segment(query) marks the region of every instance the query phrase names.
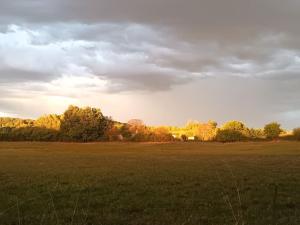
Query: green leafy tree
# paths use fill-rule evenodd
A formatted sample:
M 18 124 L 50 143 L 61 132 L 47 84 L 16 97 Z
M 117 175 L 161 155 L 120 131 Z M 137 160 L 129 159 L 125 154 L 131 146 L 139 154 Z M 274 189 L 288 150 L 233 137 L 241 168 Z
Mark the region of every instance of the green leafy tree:
M 232 142 L 241 141 L 245 139 L 245 137 L 240 131 L 225 129 L 218 129 L 217 132 L 216 136 L 216 140 L 222 142 Z
M 224 130 L 229 130 L 241 132 L 244 132 L 247 128 L 244 123 L 243 123 L 239 121 L 230 121 L 226 123 L 225 123 L 222 128 Z
M 111 127 L 112 121 L 103 115 L 99 109 L 88 107 L 84 108 L 80 108 L 76 106 L 70 106 L 63 115 L 63 119 L 61 125 L 61 131 L 65 138 L 69 140 L 76 141 L 85 141 L 83 142 L 101 140 L 105 139 L 105 134 L 107 130 Z
M 271 122 L 273 123 L 270 123 L 266 125 L 265 125 L 264 129 L 264 133 L 267 138 L 271 139 L 275 139 L 279 137 L 279 136 L 282 131 L 281 126 L 280 124 L 276 122 Z
M 248 131 L 248 129 L 245 124 L 239 121 L 229 121 L 223 125 L 221 129 L 218 129 L 216 136 L 217 141 L 226 142 L 228 142 L 241 141 L 246 139 Z

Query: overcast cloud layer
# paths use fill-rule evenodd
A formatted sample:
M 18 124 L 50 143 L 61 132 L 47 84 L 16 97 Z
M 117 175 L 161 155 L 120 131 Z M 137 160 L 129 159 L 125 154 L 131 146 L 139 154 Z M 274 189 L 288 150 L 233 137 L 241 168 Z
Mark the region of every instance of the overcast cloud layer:
M 54 112 L 60 113 L 69 104 L 90 105 L 100 107 L 108 114 L 119 120 L 126 120 L 137 116 L 152 124 L 181 124 L 188 119 L 208 120 L 213 119 L 223 122 L 230 119 L 238 119 L 246 121 L 251 126 L 260 126 L 275 119 L 288 128 L 300 126 L 300 2 L 296 0 L 228 0 L 224 1 L 210 0 L 154 0 L 150 1 L 142 0 L 22 0 L 16 1 L 0 0 L 0 116 L 15 116 L 34 117 L 40 114 Z

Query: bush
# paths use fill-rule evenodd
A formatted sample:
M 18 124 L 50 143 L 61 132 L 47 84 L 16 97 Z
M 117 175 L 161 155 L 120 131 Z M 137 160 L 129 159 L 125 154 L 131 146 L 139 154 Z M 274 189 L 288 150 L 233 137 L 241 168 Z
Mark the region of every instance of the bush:
M 265 125 L 264 129 L 264 133 L 268 139 L 274 139 L 278 138 L 280 134 L 282 131 L 281 127 L 279 126 L 282 126 L 278 123 L 274 122 L 272 123 L 268 123 L 270 124 Z
M 265 138 L 265 135 L 263 130 L 262 129 L 258 129 L 250 128 L 252 129 L 248 129 L 248 131 L 246 135 L 249 139 L 256 140 L 261 140 Z
M 293 135 L 296 140 L 300 141 L 300 128 L 297 128 L 293 130 Z
M 0 128 L 0 140 L 5 141 L 55 141 L 60 140 L 60 132 L 52 129 L 41 128 L 37 127 L 24 127 L 22 128 Z
M 245 140 L 245 136 L 239 131 L 227 129 L 223 130 L 224 129 L 219 129 L 217 132 L 216 136 L 216 140 L 222 142 L 233 142 Z

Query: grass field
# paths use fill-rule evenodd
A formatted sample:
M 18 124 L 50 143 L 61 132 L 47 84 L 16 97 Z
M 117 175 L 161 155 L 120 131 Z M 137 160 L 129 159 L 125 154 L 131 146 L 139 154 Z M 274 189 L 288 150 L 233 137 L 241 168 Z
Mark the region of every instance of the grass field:
M 56 224 L 63 225 L 125 225 L 129 224 L 136 225 L 176 225 L 203 224 L 215 225 L 236 224 L 280 224 L 285 225 L 300 224 L 300 142 L 271 142 L 269 143 L 239 143 L 231 144 L 209 143 L 172 143 L 168 144 L 110 143 L 80 144 L 52 143 L 0 143 L 0 225 L 52 225 Z

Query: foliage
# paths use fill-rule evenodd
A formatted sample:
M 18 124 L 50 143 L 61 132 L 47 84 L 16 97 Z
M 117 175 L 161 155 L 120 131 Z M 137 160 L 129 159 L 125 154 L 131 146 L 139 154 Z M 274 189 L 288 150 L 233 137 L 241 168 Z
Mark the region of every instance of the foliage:
M 229 121 L 222 126 L 222 128 L 217 130 L 216 139 L 217 141 L 224 142 L 228 142 L 241 141 L 246 139 L 248 134 L 248 130 L 249 130 L 246 126 L 246 125 L 239 121 Z
M 227 129 L 218 129 L 216 135 L 216 140 L 222 142 L 232 142 L 245 140 L 245 137 L 240 131 Z
M 199 140 L 204 141 L 211 141 L 215 140 L 217 132 L 217 123 L 213 121 L 208 121 L 208 123 L 199 124 L 198 127 L 196 134 L 196 136 Z
M 229 130 L 241 132 L 245 131 L 247 129 L 245 125 L 246 124 L 241 123 L 243 122 L 237 121 L 230 121 L 226 123 L 225 123 L 222 128 L 224 130 Z
M 187 141 L 215 141 L 228 142 L 250 140 L 261 140 L 267 138 L 274 139 L 283 134 L 279 124 L 275 123 L 267 124 L 264 129 L 260 129 L 248 128 L 243 122 L 237 121 L 230 121 L 224 124 L 222 127 L 218 128 L 216 122 L 211 120 L 203 123 L 195 120 L 189 120 L 184 127 L 168 126 L 151 127 L 145 125 L 143 121 L 139 119 L 132 119 L 125 123 L 114 121 L 110 118 L 103 115 L 100 109 L 88 107 L 84 108 L 80 108 L 76 106 L 71 106 L 61 115 L 52 114 L 42 116 L 36 120 L 12 118 L 0 118 L 0 140 L 5 141 L 73 141 L 77 142 L 102 141 L 126 141 L 149 142 L 166 142 L 178 140 Z M 295 138 L 299 139 L 299 131 L 295 129 L 294 134 L 287 132 L 284 138 Z
M 293 135 L 295 139 L 300 141 L 300 128 L 295 128 L 293 131 Z
M 163 127 L 156 127 L 158 128 L 154 128 L 152 136 L 152 141 L 162 142 L 166 142 L 171 141 L 174 139 L 172 135 L 169 132 L 167 128 Z
M 182 141 L 186 141 L 185 142 L 189 139 L 188 138 L 187 136 L 183 134 L 182 136 L 181 134 L 181 136 Z
M 61 131 L 66 139 L 66 140 L 79 141 L 85 141 L 83 142 L 92 141 L 103 140 L 106 132 L 110 127 L 112 125 L 111 120 L 106 117 L 104 117 L 100 110 L 95 108 L 88 107 L 84 108 L 80 108 L 76 106 L 69 106 L 69 108 L 65 111 L 61 125 Z
M 281 132 L 282 132 L 281 125 L 279 123 L 273 122 L 268 124 L 264 126 L 264 132 L 267 138 L 270 139 L 274 139 L 278 138 Z
M 137 119 L 131 119 L 133 120 L 129 120 L 127 124 L 129 132 L 131 133 L 131 137 L 137 136 L 141 136 L 142 139 L 142 136 L 147 134 L 148 132 L 147 128 L 141 120 Z
M 120 141 L 124 140 L 124 136 L 127 136 L 125 134 L 123 137 L 123 134 L 126 132 L 123 132 L 124 126 L 124 124 L 119 123 L 115 122 L 108 128 L 105 134 L 105 137 L 106 135 L 108 141 Z
M 247 136 L 247 138 L 255 140 L 257 140 L 265 138 L 264 130 L 263 129 L 259 129 L 251 128 L 252 129 L 248 129 Z
M 5 141 L 55 141 L 59 140 L 59 133 L 57 130 L 49 129 L 38 127 L 23 127 L 21 128 L 1 128 L 0 131 L 0 140 Z
M 46 115 L 39 118 L 35 121 L 34 122 L 34 126 L 43 128 L 56 130 L 60 130 L 61 123 L 62 121 L 62 116 L 54 114 L 50 114 L 52 115 Z
M 5 118 L 0 118 L 0 128 L 10 127 L 11 128 L 17 128 L 28 127 L 32 127 L 34 123 L 34 121 L 29 119 L 25 119 L 11 118 L 3 117 Z

